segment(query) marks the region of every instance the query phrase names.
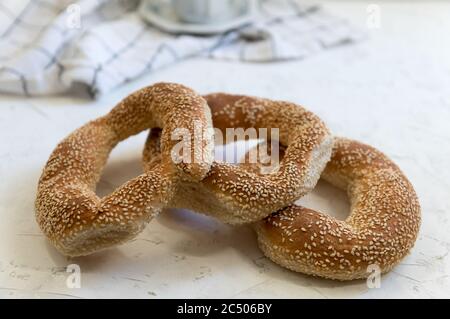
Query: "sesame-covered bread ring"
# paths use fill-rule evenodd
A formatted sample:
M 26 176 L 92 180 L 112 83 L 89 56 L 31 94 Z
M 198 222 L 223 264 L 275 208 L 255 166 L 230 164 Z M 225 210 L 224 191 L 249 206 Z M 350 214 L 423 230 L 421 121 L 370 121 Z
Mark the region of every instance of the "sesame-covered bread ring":
M 286 206 L 313 189 L 331 155 L 332 145 L 332 138 L 326 126 L 317 116 L 297 104 L 253 97 L 219 93 L 204 96 L 211 110 L 214 127 L 226 134 L 227 128 L 239 128 L 245 130 L 249 128 L 279 129 L 279 142 L 286 147 L 286 153 L 275 172 L 265 175 L 256 174 L 244 167 L 222 162 L 214 162 L 208 175 L 200 182 L 183 181 L 179 185 L 175 195 L 168 204 L 169 207 L 184 208 L 207 214 L 229 224 L 240 224 L 254 222 L 266 217 L 273 212 Z M 157 163 L 158 145 L 158 133 L 154 131 L 149 136 L 144 153 L 144 165 L 146 170 L 151 169 Z
M 142 230 L 146 223 L 170 201 L 178 180 L 185 180 L 197 181 L 203 178 L 209 170 L 213 157 L 213 141 L 197 144 L 202 148 L 201 152 L 192 148 L 193 161 L 175 164 L 171 157 L 171 150 L 180 141 L 171 139 L 171 133 L 178 128 L 187 128 L 195 138 L 193 123 L 201 123 L 204 129 L 212 129 L 210 111 L 205 100 L 190 89 L 178 84 L 160 83 L 135 92 L 123 100 L 106 115 L 88 123 L 66 137 L 54 150 L 44 169 L 38 185 L 36 204 L 36 219 L 41 229 L 50 240 L 63 254 L 71 256 L 85 255 L 93 252 L 125 241 L 133 237 Z M 100 199 L 95 192 L 95 188 L 103 168 L 112 149 L 121 141 L 130 136 L 152 127 L 162 127 L 162 159 L 160 163 L 145 173 L 131 180 L 106 197 Z
M 378 270 L 382 273 L 389 271 L 405 257 L 414 244 L 418 234 L 421 219 L 418 198 L 411 184 L 401 171 L 389 158 L 373 147 L 344 138 L 337 138 L 334 144 L 333 154 L 322 175 L 325 180 L 348 192 L 351 208 L 350 214 L 345 221 L 337 220 L 329 215 L 296 205 L 292 205 L 280 210 L 254 225 L 262 251 L 273 261 L 289 269 L 307 274 L 339 280 L 350 280 L 368 277 L 372 271 Z

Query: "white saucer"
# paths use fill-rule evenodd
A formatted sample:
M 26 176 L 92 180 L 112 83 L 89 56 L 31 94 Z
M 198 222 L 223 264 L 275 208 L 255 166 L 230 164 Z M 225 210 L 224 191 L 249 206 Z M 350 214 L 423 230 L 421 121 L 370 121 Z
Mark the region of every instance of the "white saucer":
M 222 33 L 234 29 L 251 22 L 255 15 L 252 9 L 234 19 L 229 21 L 210 24 L 197 24 L 187 23 L 180 20 L 175 13 L 171 5 L 162 1 L 158 3 L 158 1 L 151 3 L 143 1 L 139 9 L 140 15 L 146 20 L 157 27 L 165 31 L 173 33 L 184 33 L 204 35 Z

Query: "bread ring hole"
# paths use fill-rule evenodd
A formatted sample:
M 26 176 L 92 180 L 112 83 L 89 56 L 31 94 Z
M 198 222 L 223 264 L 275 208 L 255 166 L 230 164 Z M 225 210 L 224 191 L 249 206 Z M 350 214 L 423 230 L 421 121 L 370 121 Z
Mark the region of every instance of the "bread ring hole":
M 143 173 L 142 162 L 142 145 L 144 145 L 148 131 L 144 131 L 123 141 L 116 146 L 111 153 L 107 163 L 101 175 L 96 188 L 96 193 L 100 198 L 110 194 L 121 185 Z
M 339 220 L 346 220 L 350 212 L 350 203 L 346 191 L 343 190 L 333 185 L 322 179 L 320 179 L 313 191 L 296 201 L 296 204 L 327 214 Z M 286 148 L 280 145 L 279 152 L 279 159 L 282 160 L 284 156 Z M 266 142 L 260 142 L 262 147 L 267 147 Z M 257 149 L 252 147 L 251 151 L 255 151 Z M 268 148 L 269 152 L 270 148 Z
M 260 139 L 251 139 L 247 140 L 241 140 L 233 142 L 223 145 L 215 145 L 215 150 L 214 155 L 216 161 L 229 163 L 234 164 L 238 164 L 248 151 L 255 147 L 257 145 L 263 141 Z
M 303 197 L 295 202 L 297 204 L 329 215 L 339 220 L 345 221 L 348 216 L 350 211 L 350 203 L 346 192 L 322 179 L 320 179 L 313 191 Z

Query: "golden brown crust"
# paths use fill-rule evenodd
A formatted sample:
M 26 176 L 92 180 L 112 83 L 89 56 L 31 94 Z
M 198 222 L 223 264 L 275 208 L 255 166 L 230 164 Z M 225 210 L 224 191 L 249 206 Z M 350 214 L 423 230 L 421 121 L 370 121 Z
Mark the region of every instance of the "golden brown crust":
M 332 138 L 326 126 L 317 116 L 297 104 L 246 96 L 217 93 L 204 96 L 210 107 L 214 126 L 226 134 L 227 128 L 240 128 L 244 130 L 251 128 L 279 129 L 279 142 L 286 146 L 285 156 L 279 164 L 278 170 L 269 174 L 257 174 L 243 166 L 239 166 L 215 161 L 205 179 L 198 183 L 185 181 L 179 185 L 176 194 L 168 205 L 172 207 L 186 208 L 214 216 L 225 222 L 232 224 L 250 223 L 261 219 L 293 202 L 310 191 L 316 184 L 323 169 L 331 156 Z M 155 163 L 154 158 L 158 151 L 158 133 L 150 133 L 144 152 L 144 167 L 149 170 Z
M 413 187 L 398 167 L 384 154 L 372 147 L 359 142 L 341 138 L 336 138 L 331 159 L 322 175 L 324 179 L 347 191 L 351 202 L 351 212 L 346 221 L 340 221 L 325 214 L 296 205 L 289 206 L 278 211 L 267 218 L 254 224 L 260 246 L 264 253 L 275 262 L 292 270 L 312 275 L 341 280 L 364 278 L 371 274 L 369 266 L 379 267 L 380 272 L 386 272 L 400 262 L 413 246 L 418 234 L 420 223 L 420 207 Z M 200 184 L 180 184 L 177 193 L 186 207 L 215 216 L 209 211 L 222 209 L 226 214 L 230 213 L 211 198 L 217 197 L 215 190 L 203 185 L 208 177 Z M 150 167 L 158 162 L 157 157 L 150 161 L 149 154 L 158 154 L 158 132 L 153 132 L 147 143 L 144 161 Z M 252 164 L 245 161 L 239 165 L 251 173 L 259 174 L 260 164 Z M 219 174 L 214 163 L 210 174 Z M 280 156 L 284 157 L 285 149 L 281 148 Z M 247 159 L 255 149 L 251 149 L 246 155 Z
M 340 280 L 348 280 L 369 277 L 368 266 L 378 266 L 381 272 L 386 272 L 400 262 L 413 246 L 418 234 L 421 219 L 419 202 L 413 187 L 398 167 L 386 156 L 372 147 L 348 139 L 338 138 L 335 143 L 332 157 L 322 176 L 327 181 L 347 191 L 351 204 L 351 213 L 345 221 L 340 221 L 328 215 L 295 205 L 284 208 L 254 225 L 260 246 L 264 253 L 275 262 L 292 270 L 323 277 Z
M 253 224 L 257 233 L 259 245 L 265 254 L 275 262 L 289 269 L 307 274 L 338 280 L 348 280 L 368 277 L 375 266 L 379 268 L 380 272 L 387 272 L 400 262 L 413 246 L 417 237 L 420 225 L 420 207 L 417 196 L 411 184 L 398 167 L 384 154 L 370 146 L 344 138 L 336 138 L 331 159 L 323 172 L 322 177 L 329 182 L 347 191 L 351 202 L 351 213 L 345 221 L 337 220 L 329 215 L 296 205 L 291 205 L 276 212 L 270 216 Z M 216 217 L 218 213 L 210 214 L 208 210 L 223 209 L 210 199 L 218 196 L 208 187 L 199 190 L 198 184 L 194 185 L 181 184 L 176 194 L 189 195 L 181 198 L 185 206 Z M 158 154 L 158 133 L 154 131 L 147 141 L 145 163 L 150 167 L 158 162 L 157 156 L 149 162 L 148 154 Z M 245 160 L 240 166 L 250 172 L 259 174 L 261 164 L 252 164 Z M 246 155 L 246 159 L 257 149 L 253 148 Z M 286 153 L 283 146 L 280 151 L 281 158 Z M 212 172 L 217 169 L 213 163 Z
M 348 192 L 351 204 L 351 213 L 345 221 L 336 220 L 328 215 L 295 205 L 284 207 L 312 189 L 329 158 L 333 142 L 325 125 L 313 114 L 295 104 L 251 97 L 225 94 L 213 94 L 205 96 L 212 113 L 202 98 L 189 89 L 179 85 L 160 83 L 136 92 L 122 101 L 108 114 L 87 124 L 74 132 L 60 143 L 50 157 L 39 182 L 36 204 L 36 217 L 39 225 L 55 246 L 66 255 L 83 255 L 126 241 L 140 232 L 148 221 L 164 207 L 181 207 L 195 210 L 234 224 L 254 222 L 259 244 L 264 253 L 275 262 L 294 271 L 339 280 L 348 280 L 368 277 L 368 266 L 378 266 L 381 272 L 388 272 L 407 254 L 414 244 L 420 227 L 420 206 L 413 187 L 398 167 L 386 156 L 374 148 L 358 142 L 342 138 L 335 139 L 330 160 L 322 174 L 324 179 Z M 191 132 L 191 139 L 196 138 L 194 125 L 197 120 L 205 130 L 211 127 L 211 114 L 215 125 L 225 133 L 228 127 L 279 129 L 282 159 L 278 171 L 265 175 L 260 173 L 261 165 L 244 163 L 238 166 L 212 161 L 212 143 L 205 141 L 200 144 L 201 151 L 191 149 L 192 162 L 175 164 L 171 159 L 171 151 L 179 140 L 173 140 L 170 135 L 176 128 L 185 127 Z M 163 127 L 151 131 L 144 152 L 145 173 L 131 180 L 111 194 L 101 199 L 96 196 L 94 190 L 110 152 L 118 142 L 145 129 Z
M 169 201 L 173 195 L 178 180 L 201 180 L 209 170 L 213 156 L 211 143 L 201 144 L 202 152 L 192 152 L 193 162 L 174 164 L 170 152 L 177 141 L 172 140 L 170 135 L 173 129 L 182 127 L 193 133 L 195 121 L 201 122 L 204 129 L 211 129 L 210 111 L 204 99 L 191 90 L 181 85 L 166 83 L 159 83 L 133 93 L 122 101 L 106 115 L 83 126 L 71 134 L 60 143 L 53 152 L 44 169 L 39 182 L 36 203 L 36 219 L 43 232 L 62 253 L 72 256 L 85 255 L 127 240 L 135 236 L 153 216 L 159 212 Z M 116 144 L 129 136 L 152 127 L 162 127 L 162 161 L 150 170 L 126 183 L 110 195 L 100 199 L 95 195 L 95 186 L 99 179 L 102 170 L 111 151 Z

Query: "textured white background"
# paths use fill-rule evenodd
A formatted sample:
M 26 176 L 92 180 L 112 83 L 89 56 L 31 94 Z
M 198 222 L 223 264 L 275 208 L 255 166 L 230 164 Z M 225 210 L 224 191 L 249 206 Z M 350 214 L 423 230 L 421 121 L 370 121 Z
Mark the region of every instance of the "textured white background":
M 23 98 L 0 95 L 0 297 L 226 297 L 310 297 L 315 298 L 350 297 L 450 297 L 450 241 L 449 222 L 450 200 L 450 52 L 450 5 L 443 2 L 416 3 L 412 4 L 380 2 L 382 28 L 369 31 L 369 39 L 359 44 L 328 51 L 304 61 L 268 64 L 240 64 L 196 59 L 162 70 L 119 89 L 95 103 L 82 97 Z M 135 89 L 161 80 L 181 82 L 201 92 L 221 91 L 238 92 L 294 101 L 309 107 L 327 122 L 335 134 L 356 138 L 380 148 L 396 161 L 415 185 L 422 205 L 423 221 L 419 239 L 411 254 L 392 272 L 382 277 L 381 289 L 368 289 L 364 281 L 343 283 L 313 278 L 285 270 L 264 258 L 257 248 L 254 233 L 246 227 L 232 228 L 206 217 L 184 211 L 167 211 L 154 220 L 136 240 L 123 246 L 87 257 L 69 260 L 57 253 L 42 236 L 34 220 L 34 201 L 36 185 L 42 168 L 55 145 L 70 132 L 87 121 L 105 113 L 119 100 Z M 99 185 L 99 193 L 103 195 L 140 172 L 140 157 L 145 133 L 121 143 L 113 153 Z M 300 202 L 313 208 L 319 208 L 344 219 L 348 209 L 345 194 L 321 182 L 316 191 Z M 336 2 L 326 4 L 330 10 L 365 28 L 367 2 Z M 79 263 L 82 271 L 82 289 L 67 289 L 65 267 L 71 263 Z

